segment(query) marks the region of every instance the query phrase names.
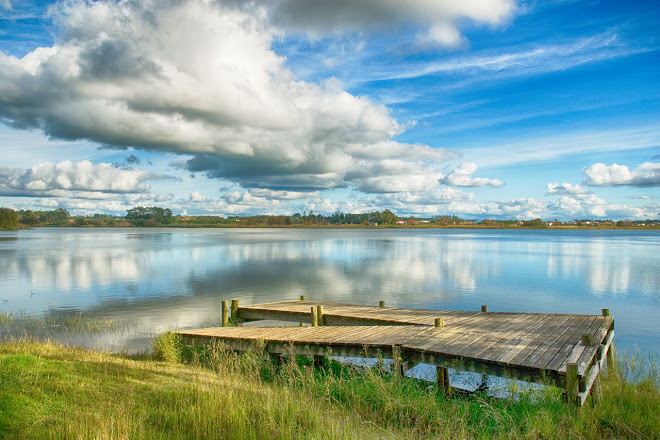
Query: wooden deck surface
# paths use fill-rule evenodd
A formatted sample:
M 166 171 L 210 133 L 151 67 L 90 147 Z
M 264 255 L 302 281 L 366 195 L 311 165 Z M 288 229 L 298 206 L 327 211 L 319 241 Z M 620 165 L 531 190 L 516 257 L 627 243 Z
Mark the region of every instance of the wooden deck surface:
M 182 331 L 177 332 L 189 340 L 219 340 L 239 347 L 259 340 L 270 345 L 270 351 L 285 352 L 285 345 L 301 354 L 320 354 L 329 350 L 338 355 L 357 355 L 364 349 L 377 349 L 387 353 L 396 345 L 412 360 L 450 366 L 452 362 L 460 361 L 462 365 L 470 365 L 472 370 L 486 372 L 506 372 L 505 376 L 529 379 L 549 378 L 561 383 L 565 380 L 566 363 L 578 364 L 578 375 L 584 377 L 600 351 L 613 332 L 613 320 L 611 316 L 433 310 L 335 304 L 310 301 L 287 301 L 238 307 L 235 317 L 240 321 L 270 319 L 299 322 L 311 322 L 311 307 L 323 306 L 324 325 L 317 327 L 224 327 Z M 444 327 L 433 327 L 434 322 L 437 317 L 444 318 Z M 586 333 L 593 339 L 592 345 L 584 345 L 583 337 Z

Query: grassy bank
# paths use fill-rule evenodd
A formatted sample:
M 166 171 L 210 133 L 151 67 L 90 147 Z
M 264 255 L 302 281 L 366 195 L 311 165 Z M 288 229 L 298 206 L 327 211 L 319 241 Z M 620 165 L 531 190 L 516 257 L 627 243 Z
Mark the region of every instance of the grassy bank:
M 450 438 L 512 438 L 516 439 L 567 438 L 658 438 L 660 434 L 660 399 L 656 370 L 645 360 L 644 374 L 634 384 L 624 378 L 641 370 L 639 365 L 628 360 L 604 381 L 604 398 L 601 405 L 576 412 L 562 403 L 557 389 L 521 395 L 516 399 L 495 399 L 482 394 L 467 396 L 448 396 L 425 383 L 410 379 L 398 379 L 378 369 L 364 370 L 328 362 L 324 368 L 315 368 L 305 359 L 276 364 L 264 359 L 263 353 L 236 354 L 219 347 L 206 353 L 183 351 L 171 338 L 163 337 L 156 344 L 158 356 L 125 356 L 65 347 L 57 344 L 23 341 L 0 342 L 0 438 L 13 439 L 69 438 L 74 439 L 212 439 L 311 438 L 315 439 Z

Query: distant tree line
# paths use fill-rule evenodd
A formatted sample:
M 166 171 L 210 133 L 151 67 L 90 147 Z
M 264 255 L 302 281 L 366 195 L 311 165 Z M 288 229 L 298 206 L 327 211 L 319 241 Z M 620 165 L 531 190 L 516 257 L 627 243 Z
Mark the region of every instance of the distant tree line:
M 620 220 L 615 222 L 610 220 L 594 220 L 584 219 L 561 222 L 556 219 L 549 221 L 544 221 L 540 218 L 529 220 L 503 220 L 485 219 L 480 221 L 463 219 L 455 215 L 445 215 L 426 218 L 416 217 L 399 217 L 388 209 L 364 213 L 346 213 L 338 211 L 330 215 L 315 214 L 313 211 L 288 215 L 264 215 L 225 217 L 209 215 L 195 216 L 174 215 L 170 208 L 136 206 L 126 211 L 126 216 L 115 216 L 104 214 L 96 214 L 84 216 L 71 216 L 65 208 L 59 208 L 51 211 L 15 210 L 8 208 L 0 208 L 0 229 L 9 230 L 30 227 L 48 226 L 99 227 L 144 227 L 167 226 L 209 227 L 225 225 L 244 226 L 278 226 L 337 225 L 390 226 L 399 225 L 404 227 L 425 225 L 437 227 L 470 226 L 494 228 L 508 228 L 521 227 L 538 229 L 567 226 L 590 227 L 619 227 L 660 226 L 660 220 Z

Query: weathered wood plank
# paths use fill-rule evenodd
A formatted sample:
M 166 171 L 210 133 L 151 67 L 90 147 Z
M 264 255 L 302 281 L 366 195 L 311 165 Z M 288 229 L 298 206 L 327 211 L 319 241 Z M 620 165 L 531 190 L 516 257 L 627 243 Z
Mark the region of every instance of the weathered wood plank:
M 577 344 L 579 344 L 581 334 L 591 325 L 595 318 L 594 316 L 588 316 L 577 325 L 573 326 L 560 338 L 560 342 L 554 344 L 549 352 L 556 350 L 556 354 L 552 358 L 545 366 L 541 367 L 549 370 L 558 370 L 560 366 L 564 363 L 566 359 Z

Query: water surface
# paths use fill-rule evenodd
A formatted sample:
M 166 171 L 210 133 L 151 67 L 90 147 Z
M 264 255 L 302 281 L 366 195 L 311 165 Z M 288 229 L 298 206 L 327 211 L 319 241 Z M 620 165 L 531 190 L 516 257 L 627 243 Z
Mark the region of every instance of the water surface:
M 74 314 L 114 320 L 131 329 L 127 334 L 98 337 L 94 343 L 113 349 L 130 349 L 146 345 L 148 338 L 165 330 L 192 328 L 218 323 L 221 299 L 238 299 L 244 304 L 284 300 L 306 295 L 308 299 L 374 305 L 381 299 L 391 306 L 477 311 L 483 303 L 492 311 L 598 314 L 607 307 L 616 318 L 616 343 L 625 349 L 636 345 L 645 350 L 660 351 L 660 235 L 657 231 L 457 230 L 218 229 L 94 229 L 44 228 L 17 232 L 0 232 L 0 311 L 47 317 Z

